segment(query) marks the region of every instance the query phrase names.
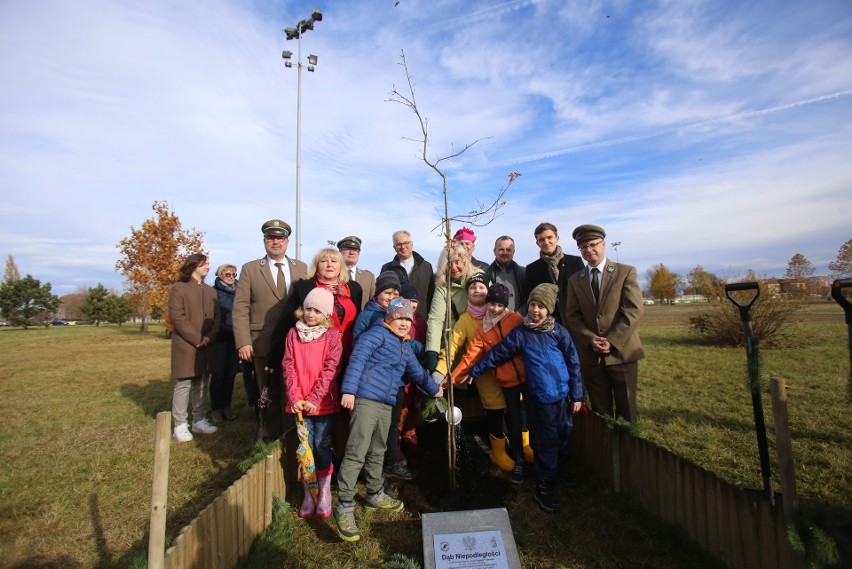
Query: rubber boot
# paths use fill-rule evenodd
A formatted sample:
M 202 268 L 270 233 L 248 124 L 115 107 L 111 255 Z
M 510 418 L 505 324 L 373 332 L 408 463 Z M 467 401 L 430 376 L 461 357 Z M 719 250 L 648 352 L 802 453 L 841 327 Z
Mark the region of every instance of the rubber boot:
M 308 483 L 303 481 L 304 491 L 304 499 L 299 513 L 299 517 L 304 519 L 314 517 L 316 505 L 310 490 Z
M 534 453 L 532 448 L 530 445 L 530 433 L 528 429 L 524 429 L 522 432 L 522 438 L 523 446 L 524 458 L 527 462 L 532 463 L 534 462 Z
M 514 468 L 514 461 L 506 454 L 506 437 L 497 438 L 492 435 L 489 435 L 491 449 L 490 458 L 492 462 L 505 472 L 512 472 Z
M 331 483 L 333 468 L 333 464 L 327 470 L 317 472 L 319 489 L 318 499 L 316 504 L 315 517 L 324 518 L 329 517 L 332 512 L 332 506 Z

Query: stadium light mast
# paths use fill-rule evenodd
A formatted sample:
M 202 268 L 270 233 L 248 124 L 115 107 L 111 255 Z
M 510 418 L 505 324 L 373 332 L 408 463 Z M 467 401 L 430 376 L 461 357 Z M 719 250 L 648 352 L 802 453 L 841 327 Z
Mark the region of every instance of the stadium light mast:
M 318 57 L 312 54 L 307 56 L 307 65 L 303 65 L 301 57 L 301 38 L 304 32 L 312 30 L 315 22 L 322 21 L 322 13 L 317 9 L 313 9 L 310 17 L 301 20 L 293 27 L 284 28 L 284 32 L 287 40 L 297 39 L 297 53 L 295 63 L 297 70 L 297 116 L 296 139 L 296 207 L 295 230 L 296 245 L 295 258 L 301 260 L 301 184 L 300 180 L 301 160 L 301 74 L 303 66 L 310 72 L 314 72 L 318 62 Z M 284 50 L 282 54 L 286 68 L 294 67 L 293 52 Z

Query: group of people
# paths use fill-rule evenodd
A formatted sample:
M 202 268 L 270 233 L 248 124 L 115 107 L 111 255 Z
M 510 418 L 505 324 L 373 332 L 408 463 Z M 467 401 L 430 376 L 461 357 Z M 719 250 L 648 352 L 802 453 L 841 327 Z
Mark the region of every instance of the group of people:
M 403 503 L 384 492 L 386 476 L 412 480 L 417 474 L 404 460 L 406 452 L 416 449 L 417 399 L 442 396 L 450 380 L 457 386 L 474 383 L 485 412 L 493 461 L 516 485 L 524 482 L 524 461 L 533 463 L 536 502 L 548 513 L 560 507 L 554 488 L 570 444 L 571 418 L 587 401 L 594 412 L 636 421 L 637 363 L 644 355 L 637 331 L 642 301 L 635 268 L 606 259 L 606 232 L 597 225 L 580 225 L 572 234 L 581 256 L 564 254 L 555 225 L 543 222 L 533 231 L 540 257 L 523 267 L 514 260 L 514 239 L 504 235 L 495 240 L 492 264 L 475 259 L 476 234 L 462 227 L 438 257 L 437 270 L 414 250 L 412 235 L 404 230 L 393 233 L 394 258 L 377 275 L 358 267 L 362 240 L 351 235 L 316 253 L 310 266 L 286 256 L 291 227 L 282 220 L 269 220 L 261 226 L 266 256 L 242 265 L 238 282 L 234 265 L 220 266 L 214 288 L 203 283 L 211 267 L 205 255 L 190 254 L 169 296 L 169 314 L 173 327 L 172 355 L 174 436 L 177 441 L 191 440 L 192 432 L 211 433 L 216 427 L 206 420 L 206 377 L 231 377 L 230 386 L 219 381 L 210 393 L 215 420 L 229 419 L 233 378 L 239 365 L 252 368 L 257 438 L 274 439 L 291 429 L 296 412 L 305 417 L 320 490 L 315 500 L 306 485 L 300 517 L 333 517 L 339 536 L 350 542 L 361 538 L 354 516 L 356 483 L 362 471 L 366 488 L 365 507 L 401 511 Z M 338 501 L 332 508 L 331 479 L 337 467 Z M 190 429 L 187 408 L 191 397 L 193 418 Z

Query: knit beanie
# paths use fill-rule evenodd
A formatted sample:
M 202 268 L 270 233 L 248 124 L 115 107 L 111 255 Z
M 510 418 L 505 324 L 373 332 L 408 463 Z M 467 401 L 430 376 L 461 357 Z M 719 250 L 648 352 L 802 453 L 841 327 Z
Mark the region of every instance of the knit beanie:
M 303 302 L 303 309 L 312 308 L 317 310 L 327 317 L 330 317 L 334 308 L 334 299 L 333 294 L 324 288 L 317 287 L 310 291 Z
M 396 273 L 392 271 L 383 271 L 376 279 L 376 295 L 388 289 L 394 289 L 398 291 L 400 290 L 400 282 Z
M 535 301 L 544 306 L 548 311 L 549 315 L 553 315 L 558 291 L 558 287 L 556 285 L 549 283 L 544 283 L 535 287 L 531 292 L 527 301 L 528 302 Z
M 409 301 L 403 298 L 391 300 L 388 306 L 385 317 L 385 322 L 389 323 L 397 319 L 404 319 L 413 320 L 414 312 Z
M 485 273 L 480 272 L 473 275 L 468 279 L 466 288 L 469 289 L 472 285 L 476 283 L 480 283 L 487 287 L 488 287 L 488 279 Z
M 476 242 L 476 237 L 472 229 L 465 227 L 463 227 L 457 231 L 454 236 L 454 241 L 459 241 L 466 240 L 472 242 Z
M 419 301 L 418 294 L 416 287 L 409 282 L 405 282 L 401 284 L 400 292 L 400 296 L 405 299 L 412 301 Z
M 486 303 L 497 303 L 505 306 L 509 306 L 509 291 L 507 287 L 500 283 L 494 283 L 489 289 L 486 298 Z

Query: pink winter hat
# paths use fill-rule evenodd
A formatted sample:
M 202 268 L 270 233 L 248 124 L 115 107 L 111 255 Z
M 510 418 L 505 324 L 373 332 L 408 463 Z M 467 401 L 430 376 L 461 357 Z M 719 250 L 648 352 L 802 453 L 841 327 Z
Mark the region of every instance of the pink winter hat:
M 310 291 L 303 302 L 303 309 L 312 308 L 317 310 L 327 317 L 330 317 L 334 308 L 334 298 L 331 292 L 323 288 L 317 287 Z
M 460 241 L 464 240 L 472 242 L 476 242 L 476 237 L 472 229 L 463 227 L 455 233 L 453 240 Z

